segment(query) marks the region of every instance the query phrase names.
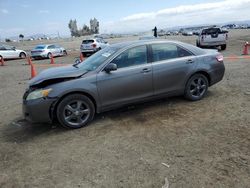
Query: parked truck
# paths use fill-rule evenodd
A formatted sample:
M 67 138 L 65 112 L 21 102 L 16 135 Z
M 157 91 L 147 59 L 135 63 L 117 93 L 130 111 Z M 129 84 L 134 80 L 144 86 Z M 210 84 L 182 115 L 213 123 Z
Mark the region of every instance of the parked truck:
M 206 28 L 201 31 L 196 42 L 196 45 L 201 48 L 217 47 L 221 47 L 221 50 L 226 50 L 228 37 L 228 31 L 222 29 L 218 27 L 213 27 L 209 28 Z

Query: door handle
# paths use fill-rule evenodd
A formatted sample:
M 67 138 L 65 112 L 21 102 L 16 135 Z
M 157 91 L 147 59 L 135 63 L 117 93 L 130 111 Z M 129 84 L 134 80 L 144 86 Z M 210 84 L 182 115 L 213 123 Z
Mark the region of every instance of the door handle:
M 190 59 L 186 61 L 186 64 L 190 64 L 194 63 L 194 61 Z
M 142 69 L 141 73 L 147 73 L 151 71 L 149 68 L 146 68 Z

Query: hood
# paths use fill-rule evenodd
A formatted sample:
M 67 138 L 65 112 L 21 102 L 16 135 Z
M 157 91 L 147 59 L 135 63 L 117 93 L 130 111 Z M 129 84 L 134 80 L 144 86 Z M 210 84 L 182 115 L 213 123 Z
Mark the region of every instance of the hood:
M 34 86 L 40 84 L 45 81 L 49 83 L 50 79 L 51 80 L 51 84 L 54 83 L 52 80 L 59 80 L 76 78 L 81 76 L 87 73 L 87 71 L 80 70 L 80 69 L 75 67 L 71 65 L 67 66 L 51 68 L 47 69 L 39 73 L 37 76 L 30 80 L 29 84 L 30 86 Z

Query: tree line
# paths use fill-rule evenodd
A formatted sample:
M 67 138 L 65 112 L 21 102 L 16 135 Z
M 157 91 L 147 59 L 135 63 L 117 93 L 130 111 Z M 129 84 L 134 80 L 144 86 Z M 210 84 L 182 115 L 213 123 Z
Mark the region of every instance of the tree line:
M 70 20 L 68 26 L 70 30 L 72 38 L 73 37 L 78 37 L 88 35 L 94 34 L 98 34 L 99 32 L 99 22 L 95 17 L 94 19 L 90 19 L 90 26 L 88 26 L 85 24 L 84 23 L 83 27 L 78 29 L 77 22 L 75 18 L 74 20 L 72 19 Z

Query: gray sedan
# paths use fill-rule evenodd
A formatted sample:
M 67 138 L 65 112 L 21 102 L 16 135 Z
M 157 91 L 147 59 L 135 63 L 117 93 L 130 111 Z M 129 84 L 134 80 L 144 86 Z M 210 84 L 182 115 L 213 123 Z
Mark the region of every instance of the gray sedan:
M 49 44 L 51 45 L 37 45 L 32 51 L 31 49 L 31 54 L 32 58 L 36 59 L 39 58 L 48 58 L 50 59 L 53 55 L 53 57 L 58 56 L 63 56 L 67 55 L 67 51 L 62 47 L 58 45 L 54 44 Z
M 88 124 L 93 118 L 96 112 L 98 113 L 133 103 L 151 100 L 155 98 L 184 95 L 188 100 L 195 101 L 202 99 L 206 94 L 209 87 L 223 79 L 225 68 L 223 62 L 223 56 L 215 50 L 204 50 L 188 44 L 172 41 L 161 41 L 153 40 L 151 41 L 143 41 L 129 42 L 111 45 L 101 50 L 81 63 L 68 66 L 48 69 L 42 72 L 30 81 L 30 85 L 23 97 L 23 112 L 26 119 L 35 122 L 51 122 L 58 120 L 63 126 L 71 128 L 79 128 Z

